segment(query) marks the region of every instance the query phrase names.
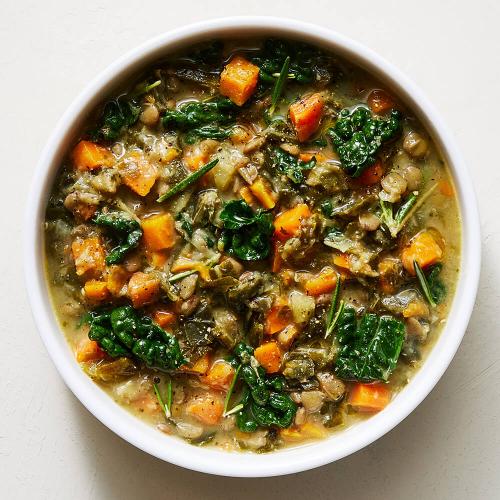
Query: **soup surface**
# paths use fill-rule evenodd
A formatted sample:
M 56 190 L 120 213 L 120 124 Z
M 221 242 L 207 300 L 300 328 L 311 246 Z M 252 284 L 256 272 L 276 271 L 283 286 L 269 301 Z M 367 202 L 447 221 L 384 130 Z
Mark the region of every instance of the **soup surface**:
M 459 270 L 460 221 L 453 184 L 447 168 L 430 137 L 409 109 L 369 74 L 334 55 L 297 42 L 271 39 L 215 42 L 196 46 L 157 64 L 97 109 L 62 164 L 48 203 L 45 222 L 47 274 L 56 315 L 83 370 L 118 403 L 167 434 L 179 436 L 195 444 L 215 445 L 228 450 L 266 451 L 321 438 L 384 409 L 415 372 L 446 319 Z

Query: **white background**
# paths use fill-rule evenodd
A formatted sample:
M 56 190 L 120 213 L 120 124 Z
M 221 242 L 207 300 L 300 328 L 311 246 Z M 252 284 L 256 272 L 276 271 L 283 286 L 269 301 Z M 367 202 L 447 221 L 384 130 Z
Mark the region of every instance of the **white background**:
M 92 0 L 0 1 L 0 183 L 1 201 L 0 230 L 0 497 L 7 499 L 134 499 L 157 498 L 180 499 L 312 498 L 373 499 L 500 499 L 500 262 L 500 104 L 500 5 L 496 0 L 457 1 L 255 0 L 249 2 L 180 0 L 99 2 Z M 478 299 L 464 342 L 446 374 L 423 404 L 397 428 L 365 450 L 334 464 L 309 472 L 281 478 L 246 480 L 212 477 L 177 468 L 146 455 L 116 437 L 87 412 L 63 384 L 40 342 L 27 302 L 22 273 L 22 218 L 26 193 L 39 154 L 58 118 L 87 82 L 121 54 L 162 31 L 207 18 L 240 14 L 288 16 L 320 24 L 364 42 L 408 74 L 429 96 L 456 135 L 474 179 L 482 220 L 483 263 Z

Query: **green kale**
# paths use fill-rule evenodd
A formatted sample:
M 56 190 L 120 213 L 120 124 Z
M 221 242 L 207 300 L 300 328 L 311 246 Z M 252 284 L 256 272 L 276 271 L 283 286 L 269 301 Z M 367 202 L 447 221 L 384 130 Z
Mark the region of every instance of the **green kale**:
M 315 157 L 306 162 L 301 160 L 280 148 L 275 148 L 272 154 L 273 167 L 274 165 L 279 172 L 286 175 L 293 183 L 298 184 L 304 182 L 304 171 L 312 169 L 316 163 Z
M 340 346 L 339 352 L 335 362 L 335 372 L 340 379 L 363 381 L 387 381 L 390 375 L 396 366 L 401 350 L 405 334 L 405 328 L 404 323 L 389 315 L 365 314 L 358 324 L 355 311 L 351 306 L 346 306 L 343 311 L 337 323 L 336 339 Z
M 220 215 L 220 219 L 224 222 L 224 229 L 222 235 L 222 242 L 226 251 L 242 260 L 250 261 L 266 259 L 270 253 L 271 239 L 273 231 L 272 215 L 270 213 L 260 210 L 254 213 L 252 209 L 244 200 L 232 200 L 225 205 Z
M 146 93 L 161 84 L 161 79 L 150 84 L 144 81 L 128 94 L 124 94 L 113 100 L 108 101 L 105 105 L 99 120 L 99 125 L 89 133 L 90 137 L 95 141 L 100 140 L 113 141 L 117 139 L 123 131 L 136 123 L 139 117 L 141 110 L 140 103 L 136 100 L 139 96 Z
M 186 144 L 193 144 L 200 139 L 209 139 L 222 140 L 228 138 L 231 134 L 232 127 L 221 127 L 217 125 L 205 125 L 200 127 L 194 128 L 190 130 L 185 134 L 183 139 Z
M 433 266 L 427 276 L 426 275 L 418 263 L 414 260 L 414 267 L 416 275 L 423 293 L 426 299 L 432 307 L 434 307 L 443 301 L 446 294 L 446 288 L 439 276 L 442 269 L 442 264 L 439 263 Z
M 289 67 L 287 73 L 288 79 L 293 80 L 301 84 L 307 84 L 330 76 L 328 72 L 329 62 L 329 58 L 322 52 L 316 48 L 304 43 L 292 42 L 276 39 L 269 39 L 264 42 L 263 46 L 252 59 L 252 62 L 258 66 L 260 70 L 259 75 L 260 81 L 266 85 L 273 85 L 278 78 L 281 70 L 287 58 L 290 57 Z
M 94 311 L 90 313 L 88 321 L 90 325 L 89 339 L 96 341 L 105 352 L 112 357 L 129 357 L 143 362 L 146 366 L 163 370 L 174 370 L 186 362 L 181 352 L 177 339 L 153 322 L 149 316 L 139 316 L 131 306 L 122 306 L 106 311 Z
M 93 220 L 94 224 L 107 228 L 113 238 L 117 241 L 117 246 L 106 256 L 106 265 L 116 264 L 122 261 L 128 252 L 138 246 L 143 233 L 140 223 L 130 217 L 123 212 L 111 212 L 104 214 L 98 214 Z
M 283 428 L 289 427 L 292 423 L 298 407 L 284 390 L 286 385 L 284 377 L 280 375 L 271 376 L 267 375 L 264 369 L 258 364 L 253 356 L 253 348 L 243 343 L 239 343 L 234 350 L 235 359 L 240 362 L 239 374 L 244 384 L 242 400 L 238 406 L 239 409 L 236 420 L 239 429 L 243 432 L 254 432 L 259 426 L 268 428 L 272 426 Z
M 352 177 L 359 177 L 365 169 L 375 163 L 377 154 L 383 143 L 395 137 L 400 129 L 400 112 L 393 110 L 388 118 L 375 117 L 366 106 L 358 106 L 355 110 L 350 110 L 346 108 L 340 111 L 338 120 L 327 132 L 340 158 L 341 164 L 345 171 Z
M 196 136 L 205 137 L 209 134 L 221 133 L 218 126 L 234 123 L 236 117 L 237 107 L 232 101 L 226 98 L 218 98 L 211 101 L 203 101 L 189 102 L 182 105 L 179 109 L 173 110 L 167 110 L 162 118 L 162 122 L 165 128 L 176 129 L 186 132 L 192 131 L 192 135 L 187 138 L 191 140 Z M 202 127 L 210 124 L 212 128 Z
M 203 65 L 211 65 L 219 63 L 222 59 L 222 52 L 224 45 L 222 41 L 218 40 L 215 40 L 209 43 L 204 43 L 190 51 L 186 54 L 178 58 L 178 61 L 184 63 L 189 63 L 196 66 Z

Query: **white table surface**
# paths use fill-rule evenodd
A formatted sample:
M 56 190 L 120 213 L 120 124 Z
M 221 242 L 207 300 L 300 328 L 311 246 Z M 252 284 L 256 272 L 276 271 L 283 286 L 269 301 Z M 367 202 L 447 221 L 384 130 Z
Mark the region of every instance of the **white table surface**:
M 25 1 L 2 0 L 0 13 L 0 152 L 2 203 L 0 257 L 0 361 L 0 497 L 7 499 L 113 499 L 158 498 L 181 499 L 311 498 L 374 499 L 500 499 L 500 322 L 499 317 L 500 249 L 500 161 L 499 157 L 500 5 L 497 1 L 413 0 L 409 1 L 255 0 L 239 7 L 237 1 L 130 1 L 108 2 L 64 0 Z M 22 273 L 21 239 L 26 190 L 41 150 L 60 115 L 88 81 L 120 55 L 151 36 L 184 24 L 213 17 L 240 14 L 290 16 L 327 26 L 371 46 L 414 79 L 434 102 L 458 139 L 474 179 L 482 218 L 483 261 L 479 294 L 473 316 L 459 352 L 437 387 L 416 411 L 390 433 L 362 451 L 339 462 L 306 473 L 274 479 L 248 480 L 212 477 L 165 464 L 130 446 L 100 424 L 73 396 L 60 379 L 39 338 L 27 302 Z

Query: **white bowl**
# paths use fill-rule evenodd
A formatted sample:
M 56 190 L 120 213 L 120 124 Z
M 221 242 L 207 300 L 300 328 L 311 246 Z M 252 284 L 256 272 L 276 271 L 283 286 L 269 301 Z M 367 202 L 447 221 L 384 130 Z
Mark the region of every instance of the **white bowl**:
M 174 464 L 198 471 L 220 475 L 258 477 L 293 473 L 317 467 L 342 458 L 370 444 L 402 421 L 431 391 L 450 363 L 462 339 L 474 304 L 478 284 L 480 264 L 480 244 L 479 219 L 472 183 L 459 151 L 443 121 L 422 93 L 410 80 L 377 54 L 359 44 L 325 28 L 292 20 L 264 17 L 235 17 L 208 21 L 183 27 L 150 40 L 113 63 L 88 86 L 68 109 L 57 126 L 44 150 L 36 170 L 26 208 L 24 254 L 26 283 L 33 312 L 43 342 L 65 382 L 82 403 L 104 424 L 124 439 L 146 452 Z M 231 453 L 207 447 L 196 447 L 176 438 L 165 435 L 134 417 L 116 403 L 85 375 L 75 360 L 53 313 L 44 272 L 43 223 L 48 194 L 64 155 L 92 109 L 117 85 L 170 52 L 197 42 L 217 38 L 245 36 L 298 38 L 332 51 L 373 73 L 390 87 L 410 106 L 430 132 L 450 167 L 456 186 L 462 220 L 462 241 L 461 272 L 447 324 L 423 365 L 410 382 L 383 411 L 368 419 L 320 441 L 267 454 Z

